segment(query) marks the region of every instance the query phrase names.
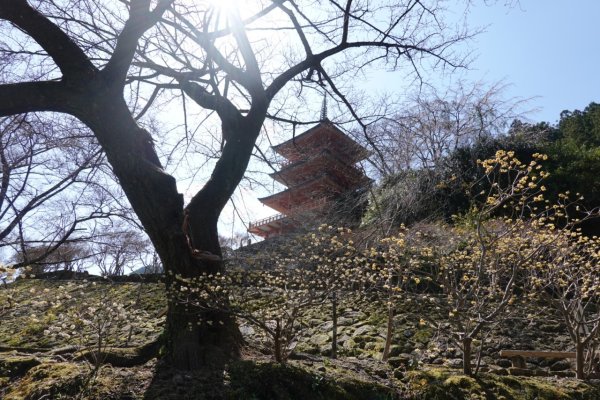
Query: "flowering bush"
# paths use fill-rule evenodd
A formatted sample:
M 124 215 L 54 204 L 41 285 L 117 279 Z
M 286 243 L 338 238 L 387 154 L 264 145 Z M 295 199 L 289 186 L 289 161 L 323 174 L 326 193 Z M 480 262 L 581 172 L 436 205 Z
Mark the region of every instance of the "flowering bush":
M 91 362 L 92 370 L 95 374 L 105 361 L 106 351 L 109 347 L 128 346 L 135 325 L 143 323 L 149 319 L 148 312 L 135 306 L 135 300 L 125 304 L 114 298 L 113 287 L 85 281 L 81 283 L 69 282 L 60 286 L 53 293 L 53 298 L 39 301 L 41 306 L 45 306 L 55 315 L 47 329 L 43 332 L 48 338 L 72 344 L 81 352 L 83 351 Z M 75 291 L 81 296 L 97 290 L 96 296 L 89 296 L 85 305 L 74 304 Z M 36 318 L 32 316 L 34 323 Z

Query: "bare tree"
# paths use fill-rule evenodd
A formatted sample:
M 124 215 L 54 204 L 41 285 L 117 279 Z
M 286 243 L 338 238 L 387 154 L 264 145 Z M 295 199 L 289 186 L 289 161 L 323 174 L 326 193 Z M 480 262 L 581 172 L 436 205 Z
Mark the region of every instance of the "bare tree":
M 92 181 L 97 181 L 103 157 L 99 148 L 88 131 L 66 119 L 55 119 L 51 122 L 41 120 L 38 116 L 25 114 L 0 119 L 0 248 L 8 256 L 15 255 L 16 267 L 27 265 L 33 266 L 48 263 L 44 259 L 59 249 L 60 245 L 72 243 L 83 236 L 86 224 L 97 217 L 106 216 L 105 201 L 91 201 L 95 189 L 87 186 Z
M 30 268 L 27 271 L 35 275 L 50 271 L 71 271 L 80 272 L 85 269 L 85 260 L 90 257 L 89 249 L 82 242 L 66 241 L 54 249 L 49 246 L 35 246 L 28 248 L 24 252 L 15 254 L 14 260 L 17 265 L 24 265 Z M 29 261 L 31 260 L 39 260 L 37 261 Z
M 450 67 L 461 66 L 462 60 L 452 53 L 452 45 L 465 38 L 465 32 L 453 33 L 439 17 L 444 11 L 438 1 L 397 0 L 372 4 L 361 1 L 321 2 L 316 9 L 314 2 L 262 1 L 247 2 L 240 10 L 206 2 L 192 4 L 188 2 L 137 0 L 118 2 L 58 1 L 36 3 L 33 7 L 26 0 L 0 0 L 0 18 L 6 38 L 2 53 L 18 56 L 36 64 L 37 77 L 26 76 L 17 61 L 11 69 L 11 79 L 0 85 L 0 116 L 29 112 L 49 111 L 73 115 L 93 131 L 130 203 L 149 236 L 166 269 L 168 289 L 177 290 L 176 276 L 190 278 L 223 270 L 216 221 L 243 176 L 272 102 L 283 104 L 291 93 L 301 96 L 309 88 L 328 84 L 328 89 L 360 124 L 360 117 L 344 93 L 347 78 L 372 66 L 410 70 L 417 74 L 430 61 Z M 168 162 L 172 153 L 140 125 L 140 117 L 151 108 L 134 102 L 136 90 L 125 90 L 131 82 L 150 83 L 156 90 L 141 89 L 137 92 L 151 104 L 161 91 L 184 92 L 187 103 L 195 103 L 196 111 L 212 112 L 221 122 L 221 145 L 211 165 L 210 178 L 193 194 L 187 206 L 178 190 L 175 177 L 164 170 L 159 154 Z M 224 313 L 192 310 L 177 302 L 170 302 L 166 323 L 167 353 L 173 366 L 186 369 L 220 366 L 228 358 L 238 354 L 240 335 L 233 318 Z M 179 141 L 184 143 L 189 132 L 185 123 Z M 138 49 L 136 69 L 130 69 Z
M 122 223 L 107 227 L 103 232 L 97 232 L 91 242 L 90 249 L 94 266 L 100 269 L 101 274 L 105 276 L 122 275 L 128 271 L 132 271 L 145 265 L 143 261 L 152 257 L 147 254 L 150 248 L 148 241 L 139 230 L 135 230 Z
M 504 99 L 505 85 L 498 83 L 487 87 L 481 83 L 470 85 L 460 82 L 455 86 L 443 92 L 433 89 L 421 90 L 405 104 L 400 105 L 401 110 L 380 120 L 375 126 L 372 134 L 374 141 L 384 156 L 383 161 L 386 165 L 379 170 L 394 172 L 416 169 L 432 169 L 440 166 L 444 158 L 459 147 L 467 146 L 486 137 L 492 137 L 504 132 L 515 118 L 522 117 L 526 111 L 522 109 L 528 100 L 522 99 Z

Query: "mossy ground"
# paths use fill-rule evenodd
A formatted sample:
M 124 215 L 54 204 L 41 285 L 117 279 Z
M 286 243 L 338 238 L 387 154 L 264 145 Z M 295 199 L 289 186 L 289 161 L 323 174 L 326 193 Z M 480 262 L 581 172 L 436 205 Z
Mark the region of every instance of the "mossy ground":
M 380 360 L 385 324 L 385 307 L 379 307 L 376 302 L 352 299 L 339 307 L 341 323 L 337 337 L 346 337 L 337 360 L 326 358 L 328 340 L 320 340 L 317 335 L 331 337 L 327 323 L 331 311 L 328 304 L 310 311 L 305 318 L 297 350 L 312 353 L 291 359 L 287 365 L 272 364 L 268 355 L 262 354 L 269 346 L 249 347 L 243 360 L 229 365 L 226 371 L 217 376 L 184 373 L 167 369 L 154 359 L 126 366 L 105 365 L 92 377 L 90 364 L 76 357 L 82 352 L 61 352 L 73 345 L 70 341 L 46 337 L 44 333 L 48 326 L 55 323 L 58 314 L 69 308 L 85 305 L 108 290 L 113 300 L 135 305 L 147 311 L 151 318 L 132 329 L 132 337 L 125 348 L 114 349 L 111 358 L 125 364 L 128 359 L 136 359 L 140 347 L 157 339 L 164 319 L 161 314 L 165 307 L 164 292 L 160 283 L 100 283 L 83 291 L 73 291 L 71 299 L 57 308 L 39 304 L 66 283 L 37 280 L 21 280 L 12 286 L 13 307 L 3 309 L 0 331 L 0 398 L 5 399 L 174 399 L 246 399 L 250 400 L 299 399 L 382 399 L 487 399 L 509 400 L 528 399 L 600 399 L 600 387 L 579 382 L 573 379 L 515 377 L 481 373 L 477 378 L 461 376 L 458 369 L 432 368 L 420 362 L 396 368 Z M 398 310 L 394 347 L 398 352 L 409 353 L 411 348 L 425 352 L 433 345 L 437 334 L 430 328 L 419 324 L 419 315 L 413 312 L 411 304 L 400 304 Z M 259 333 L 252 338 L 261 339 Z
M 480 374 L 476 377 L 468 377 L 446 369 L 429 369 L 427 370 L 411 371 L 406 374 L 405 378 L 411 398 L 415 400 L 457 400 L 461 399 L 478 400 L 534 400 L 538 399 L 553 400 L 569 400 L 573 399 L 588 400 L 600 399 L 600 387 L 592 385 L 571 379 L 547 378 L 534 378 L 503 376 L 492 374 Z

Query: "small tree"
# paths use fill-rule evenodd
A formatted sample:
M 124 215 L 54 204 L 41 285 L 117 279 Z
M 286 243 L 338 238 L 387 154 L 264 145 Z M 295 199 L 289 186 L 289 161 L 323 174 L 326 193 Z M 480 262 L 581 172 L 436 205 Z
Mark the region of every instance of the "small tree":
M 128 269 L 133 270 L 141 264 L 145 264 L 145 260 L 149 254 L 150 243 L 146 237 L 142 236 L 142 232 L 134 230 L 127 226 L 120 224 L 97 234 L 93 241 L 92 248 L 94 265 L 99 268 L 103 276 L 122 275 L 126 273 Z
M 323 302 L 330 301 L 332 309 L 331 319 L 332 323 L 332 337 L 331 358 L 337 358 L 337 350 L 338 308 L 339 303 L 350 290 L 358 285 L 359 281 L 357 273 L 360 267 L 360 253 L 355 246 L 352 230 L 348 228 L 323 225 L 318 228 L 318 232 L 309 234 L 301 239 L 302 247 L 302 252 L 296 255 L 294 262 L 306 270 L 314 271 L 314 285 L 320 289 L 320 295 Z
M 598 365 L 598 339 L 600 331 L 600 276 L 597 270 L 600 260 L 600 238 L 584 236 L 576 226 L 581 220 L 598 216 L 598 209 L 584 213 L 582 219 L 570 219 L 571 208 L 580 208 L 570 201 L 568 193 L 560 195 L 562 201 L 555 209 L 555 218 L 547 219 L 539 223 L 540 227 L 535 234 L 536 239 L 544 244 L 544 252 L 537 258 L 531 261 L 529 271 L 529 283 L 532 290 L 530 294 L 532 298 L 539 299 L 553 306 L 562 318 L 576 350 L 576 375 L 578 379 L 585 379 Z M 548 235 L 553 239 L 547 240 Z
M 495 325 L 501 322 L 514 298 L 518 280 L 523 274 L 529 262 L 543 252 L 546 246 L 557 238 L 551 235 L 540 241 L 530 237 L 531 227 L 540 218 L 546 218 L 554 209 L 543 200 L 543 192 L 547 189 L 539 182 L 548 176 L 537 162 L 547 156 L 536 154 L 530 164 L 524 164 L 514 157 L 514 152 L 498 151 L 495 158 L 479 162 L 487 190 L 482 191 L 471 212 L 465 218 L 465 227 L 454 228 L 456 247 L 446 254 L 440 254 L 438 266 L 431 276 L 442 290 L 442 297 L 424 295 L 441 310 L 441 314 L 433 317 L 432 323 L 444 332 L 446 322 L 450 322 L 448 332 L 463 352 L 463 372 L 468 375 L 472 375 L 471 357 L 473 340 L 479 339 Z M 481 347 L 478 352 L 476 374 L 480 365 Z
M 85 281 L 81 283 L 70 282 L 57 288 L 52 299 L 48 300 L 46 304 L 56 312 L 56 318 L 53 322 L 44 332 L 48 337 L 69 342 L 76 346 L 80 356 L 90 362 L 90 374 L 88 383 L 95 378 L 107 359 L 108 354 L 107 350 L 118 345 L 127 345 L 131 331 L 132 325 L 141 323 L 148 319 L 149 315 L 146 311 L 133 306 L 133 303 L 125 303 L 115 297 L 115 286 L 106 284 L 98 285 L 94 282 Z M 93 294 L 86 304 L 73 304 L 74 292 L 85 292 Z
M 83 264 L 85 260 L 91 257 L 89 249 L 84 243 L 67 241 L 54 249 L 50 246 L 37 246 L 25 249 L 24 253 L 17 253 L 13 259 L 16 265 L 27 265 L 28 271 L 34 275 L 49 271 L 74 271 L 78 272 L 84 269 Z M 27 264 L 28 260 L 38 260 L 33 262 Z
M 179 303 L 208 313 L 215 312 L 238 318 L 261 330 L 268 339 L 276 362 L 285 363 L 291 351 L 291 345 L 302 326 L 301 321 L 307 310 L 323 302 L 322 292 L 317 286 L 314 271 L 293 267 L 284 262 L 272 268 L 248 271 L 238 270 L 229 270 L 224 274 L 219 273 L 215 275 L 207 274 L 193 280 L 176 277 L 181 286 L 179 291 L 170 293 L 171 298 Z M 211 319 L 198 322 L 210 325 L 214 323 Z

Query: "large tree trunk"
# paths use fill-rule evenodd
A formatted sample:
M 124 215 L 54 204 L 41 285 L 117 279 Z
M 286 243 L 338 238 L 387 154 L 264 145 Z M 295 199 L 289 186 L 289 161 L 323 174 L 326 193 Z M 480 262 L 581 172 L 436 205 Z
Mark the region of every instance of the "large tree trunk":
M 207 261 L 194 256 L 193 249 L 205 251 L 217 256 L 221 255 L 218 239 L 217 222 L 219 214 L 230 195 L 227 191 L 219 196 L 212 195 L 195 198 L 194 208 L 189 208 L 189 231 L 184 233 L 184 205 L 182 195 L 178 193 L 174 178 L 164 172 L 153 147 L 152 139 L 148 133 L 137 125 L 121 95 L 105 92 L 86 104 L 76 107 L 80 118 L 94 130 L 125 193 L 151 240 L 165 268 L 167 292 L 177 290 L 178 284 L 175 275 L 187 279 L 197 277 L 204 273 L 223 272 L 223 261 Z M 199 310 L 182 303 L 172 296 L 169 300 L 166 327 L 166 338 L 167 358 L 174 367 L 182 369 L 220 368 L 226 360 L 239 354 L 241 336 L 234 319 L 224 312 Z M 246 163 L 236 176 L 230 176 L 226 186 L 232 192 L 242 178 Z
M 228 360 L 238 357 L 242 338 L 234 318 L 224 310 L 215 310 L 209 311 L 196 308 L 178 301 L 176 295 L 170 297 L 166 328 L 167 338 L 167 350 L 172 366 L 182 369 L 222 368 Z M 203 243 L 202 249 L 216 255 L 221 256 L 218 239 L 216 224 L 198 228 L 194 230 L 194 243 Z M 206 261 L 193 259 L 192 269 L 182 271 L 183 278 L 193 278 L 204 272 L 210 273 L 223 272 L 223 265 L 221 261 Z M 168 290 L 178 291 L 178 282 L 167 279 Z

